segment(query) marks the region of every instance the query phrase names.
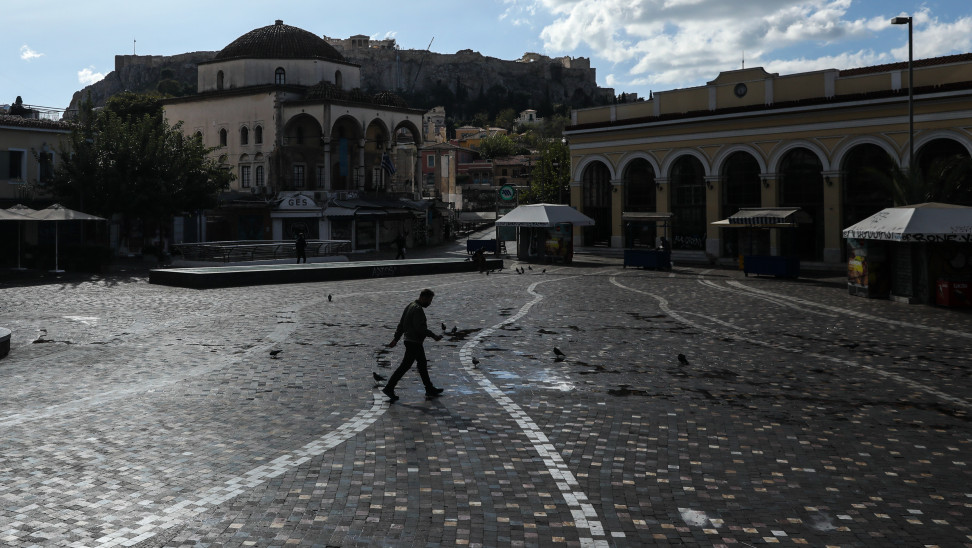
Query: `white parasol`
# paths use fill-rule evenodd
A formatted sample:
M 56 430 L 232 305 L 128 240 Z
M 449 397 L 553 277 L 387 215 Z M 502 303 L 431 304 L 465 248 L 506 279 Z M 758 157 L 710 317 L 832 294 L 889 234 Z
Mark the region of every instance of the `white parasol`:
M 64 272 L 58 269 L 58 231 L 57 222 L 64 221 L 80 220 L 85 221 L 89 220 L 96 221 L 105 221 L 106 219 L 93 215 L 70 209 L 58 204 L 53 204 L 47 208 L 35 211 L 27 216 L 31 219 L 39 221 L 55 221 L 55 267 L 54 272 Z

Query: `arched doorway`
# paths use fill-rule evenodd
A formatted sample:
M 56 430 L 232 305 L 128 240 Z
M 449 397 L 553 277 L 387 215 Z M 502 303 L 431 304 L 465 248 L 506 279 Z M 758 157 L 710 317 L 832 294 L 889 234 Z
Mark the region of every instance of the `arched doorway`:
M 842 226 L 847 227 L 885 208 L 893 206 L 892 194 L 887 183 L 892 175 L 894 160 L 880 147 L 873 144 L 862 144 L 854 147 L 847 153 L 841 166 L 843 214 Z
M 705 250 L 706 228 L 704 166 L 695 156 L 686 155 L 677 159 L 671 169 L 670 184 L 672 223 L 672 249 Z
M 624 191 L 624 199 L 623 212 L 655 212 L 657 204 L 655 182 L 655 173 L 651 164 L 642 157 L 631 161 L 625 168 L 623 173 Z M 623 221 L 623 247 L 654 247 L 657 235 L 657 223 L 653 221 L 649 222 Z
M 780 248 L 781 255 L 797 255 L 803 260 L 818 260 L 822 259 L 824 238 L 823 207 L 823 186 L 822 165 L 818 157 L 810 150 L 803 148 L 796 148 L 786 153 L 782 159 L 778 170 L 780 185 L 780 205 L 786 207 L 799 207 L 811 217 L 813 223 L 803 224 L 794 229 L 781 229 Z
M 349 117 L 341 117 L 333 126 L 330 137 L 330 158 L 331 190 L 357 190 L 360 174 L 358 163 L 359 140 L 362 134 L 362 129 L 354 119 Z
M 595 221 L 595 225 L 583 229 L 584 245 L 591 246 L 610 246 L 612 221 L 611 208 L 611 186 L 609 169 L 602 162 L 593 162 L 584 169 L 582 176 L 583 212 Z
M 739 151 L 730 155 L 725 161 L 721 169 L 722 181 L 722 191 L 720 213 L 721 218 L 727 218 L 744 208 L 757 208 L 761 206 L 760 174 L 760 167 L 758 162 L 750 153 Z M 750 249 L 754 249 L 753 242 L 745 241 L 754 235 L 754 230 L 722 229 L 720 234 L 721 250 L 723 256 L 734 257 Z

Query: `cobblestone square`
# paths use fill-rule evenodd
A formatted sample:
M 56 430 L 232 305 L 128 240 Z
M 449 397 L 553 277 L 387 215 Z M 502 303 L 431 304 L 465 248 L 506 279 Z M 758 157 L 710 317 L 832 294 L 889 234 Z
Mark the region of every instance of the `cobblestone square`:
M 0 324 L 12 331 L 10 354 L 0 362 L 0 502 L 0 544 L 11 546 L 281 547 L 286 546 L 823 546 L 972 546 L 969 408 L 972 314 L 963 311 L 850 297 L 838 278 L 745 278 L 739 271 L 692 266 L 661 272 L 631 269 L 606 259 L 516 272 L 510 259 L 502 271 L 201 290 L 149 285 L 145 277 L 65 278 L 44 284 L 0 284 Z M 389 405 L 371 374 L 390 376 L 404 349 L 387 349 L 403 307 L 427 286 L 436 291 L 428 324 L 448 327 L 442 342 L 426 341 L 431 377 L 446 393 L 428 401 L 414 368 L 396 389 L 401 400 Z

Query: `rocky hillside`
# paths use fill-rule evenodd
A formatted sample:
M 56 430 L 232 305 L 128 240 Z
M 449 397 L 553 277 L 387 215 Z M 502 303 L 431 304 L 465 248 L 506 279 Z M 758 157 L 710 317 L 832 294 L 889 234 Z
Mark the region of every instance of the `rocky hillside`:
M 390 89 L 403 96 L 412 108 L 427 108 L 440 105 L 446 106 L 449 116 L 463 116 L 488 111 L 495 115 L 495 105 L 500 104 L 519 110 L 532 108 L 545 112 L 557 105 L 580 107 L 611 102 L 614 90 L 597 87 L 594 72 L 586 59 L 550 58 L 532 53 L 517 61 L 508 61 L 484 56 L 469 49 L 452 54 L 439 54 L 426 51 L 369 48 L 341 52 L 348 60 L 361 66 L 362 88 L 371 93 Z M 90 93 L 95 106 L 102 106 L 109 97 L 122 91 L 147 92 L 159 91 L 177 96 L 195 93 L 197 80 L 197 64 L 212 59 L 217 52 L 194 52 L 173 56 L 118 55 L 115 59 L 115 69 L 102 80 L 75 93 L 68 108 L 75 111 L 84 95 Z

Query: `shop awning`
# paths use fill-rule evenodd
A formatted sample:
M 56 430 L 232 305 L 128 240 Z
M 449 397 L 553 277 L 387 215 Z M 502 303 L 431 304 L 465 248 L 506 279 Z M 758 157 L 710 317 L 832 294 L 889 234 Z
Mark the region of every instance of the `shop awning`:
M 673 213 L 656 212 L 622 212 L 622 221 L 658 222 L 669 222 L 673 216 Z
M 578 226 L 593 226 L 595 221 L 570 206 L 558 204 L 530 204 L 517 207 L 496 221 L 496 226 L 521 227 L 551 227 L 561 223 L 571 223 Z
M 712 223 L 712 225 L 723 228 L 742 227 L 761 228 L 795 227 L 801 224 L 811 223 L 813 218 L 799 208 L 773 207 L 771 208 L 742 208 L 726 219 Z
M 843 238 L 908 242 L 972 242 L 972 207 L 930 202 L 906 206 L 887 208 L 843 230 Z
M 459 212 L 459 222 L 487 222 L 496 220 L 496 212 Z

